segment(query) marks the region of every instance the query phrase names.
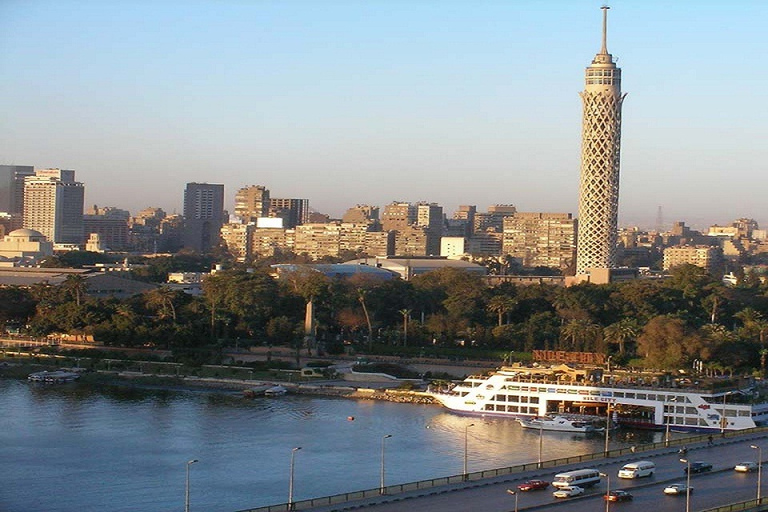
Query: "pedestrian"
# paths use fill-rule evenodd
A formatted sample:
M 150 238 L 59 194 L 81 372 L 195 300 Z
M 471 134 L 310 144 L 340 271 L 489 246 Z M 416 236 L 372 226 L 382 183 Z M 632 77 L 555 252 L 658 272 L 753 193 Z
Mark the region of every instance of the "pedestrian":
M 713 437 L 714 436 L 710 435 L 708 437 L 708 446 L 712 446 L 713 444 Z

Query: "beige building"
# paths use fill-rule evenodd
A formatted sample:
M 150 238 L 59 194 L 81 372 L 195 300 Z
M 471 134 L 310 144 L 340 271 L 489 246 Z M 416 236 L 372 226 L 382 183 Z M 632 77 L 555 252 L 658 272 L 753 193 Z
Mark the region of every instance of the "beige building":
M 263 186 L 256 185 L 240 188 L 235 195 L 235 215 L 244 223 L 255 222 L 258 217 L 268 217 L 270 202 L 270 191 Z
M 502 253 L 510 255 L 520 261 L 523 266 L 530 267 L 541 266 L 562 269 L 568 268 L 573 262 L 575 256 L 576 242 L 576 220 L 568 213 L 544 213 L 518 212 L 513 215 L 504 219 Z
M 297 254 L 306 254 L 314 260 L 328 256 L 337 258 L 340 253 L 341 225 L 339 223 L 317 224 L 312 223 L 295 227 L 295 243 L 294 252 Z
M 505 218 L 514 215 L 517 211 L 515 205 L 506 205 L 496 204 L 488 207 L 487 213 L 474 213 L 474 225 L 473 229 L 474 233 L 491 232 L 496 232 L 501 233 L 503 230 L 503 223 Z
M 24 181 L 24 202 L 23 227 L 40 232 L 50 241 L 56 244 L 82 245 L 84 241 L 83 221 L 84 187 L 82 183 L 75 181 L 75 170 L 50 169 L 35 170 L 35 175 L 26 177 Z
M 244 224 L 236 223 L 227 223 L 222 226 L 221 231 L 221 239 L 228 252 L 240 262 L 244 262 L 251 257 L 252 237 L 255 227 L 253 223 Z
M 417 216 L 417 210 L 415 205 L 405 202 L 394 202 L 385 206 L 381 215 L 381 221 L 382 229 L 386 231 L 405 229 L 415 224 Z
M 367 223 L 378 222 L 379 218 L 379 208 L 375 206 L 363 205 L 358 204 L 358 205 L 348 209 L 342 217 L 342 222 L 346 223 L 363 224 Z
M 692 264 L 704 268 L 713 275 L 716 275 L 722 271 L 722 251 L 720 247 L 704 246 L 683 246 L 679 247 L 669 247 L 664 250 L 663 259 L 663 270 L 669 270 L 679 265 L 686 264 Z
M 36 262 L 53 254 L 53 243 L 47 240 L 43 234 L 34 230 L 21 228 L 13 231 L 6 235 L 0 243 L 0 257 L 4 258 L 13 259 L 20 258 L 32 260 Z
M 251 237 L 251 247 L 250 252 L 253 257 L 272 257 L 283 252 L 294 251 L 295 241 L 295 230 L 278 228 L 257 228 L 253 230 Z

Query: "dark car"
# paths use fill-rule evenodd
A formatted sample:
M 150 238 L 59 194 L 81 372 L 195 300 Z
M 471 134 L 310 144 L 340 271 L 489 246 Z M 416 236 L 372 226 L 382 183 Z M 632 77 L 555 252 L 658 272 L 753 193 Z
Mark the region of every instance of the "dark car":
M 711 463 L 698 461 L 690 463 L 690 473 L 699 473 L 706 472 L 712 470 L 713 466 Z M 684 472 L 687 473 L 689 469 L 687 465 L 684 469 Z
M 633 496 L 632 494 L 624 490 L 614 490 L 605 494 L 603 497 L 606 501 L 614 502 L 627 501 L 632 500 Z
M 528 491 L 546 489 L 550 485 L 549 482 L 544 481 L 540 480 L 531 480 L 524 482 L 517 486 L 519 491 Z

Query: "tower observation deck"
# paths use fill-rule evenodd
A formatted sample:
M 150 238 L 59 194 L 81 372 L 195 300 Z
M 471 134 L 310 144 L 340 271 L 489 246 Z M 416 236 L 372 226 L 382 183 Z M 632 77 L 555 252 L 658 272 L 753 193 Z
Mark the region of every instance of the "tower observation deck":
M 622 103 L 626 95 L 621 93 L 621 70 L 617 66 L 607 48 L 607 6 L 603 6 L 602 48 L 585 71 L 585 90 L 580 93 L 583 105 L 581 163 L 576 272 L 577 276 L 587 274 L 591 268 L 615 268 L 618 207 Z

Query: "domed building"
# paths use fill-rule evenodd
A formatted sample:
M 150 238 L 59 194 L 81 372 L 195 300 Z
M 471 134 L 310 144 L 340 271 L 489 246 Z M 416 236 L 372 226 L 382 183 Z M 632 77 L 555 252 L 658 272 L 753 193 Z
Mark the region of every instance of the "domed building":
M 4 237 L 0 244 L 0 258 L 9 259 L 23 258 L 38 261 L 46 257 L 53 255 L 53 243 L 47 240 L 43 234 L 37 231 L 30 229 L 23 228 L 12 231 Z

